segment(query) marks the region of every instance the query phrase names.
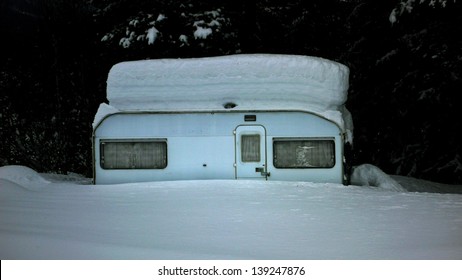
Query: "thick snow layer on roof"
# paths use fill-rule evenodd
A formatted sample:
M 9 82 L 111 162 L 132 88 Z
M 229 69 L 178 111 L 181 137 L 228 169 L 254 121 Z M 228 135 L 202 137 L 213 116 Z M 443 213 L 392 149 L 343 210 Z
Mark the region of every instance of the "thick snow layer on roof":
M 124 62 L 114 65 L 109 74 L 107 83 L 108 99 L 111 105 L 121 110 L 155 110 L 178 109 L 223 109 L 223 103 L 232 101 L 242 108 L 249 109 L 280 109 L 281 107 L 326 110 L 336 109 L 345 103 L 347 96 L 349 69 L 344 65 L 324 59 L 313 57 L 289 55 L 233 55 L 227 56 L 192 59 L 165 59 Z
M 351 117 L 344 106 L 347 97 L 349 70 L 345 65 L 321 58 L 295 55 L 245 54 L 215 57 L 186 59 L 165 59 L 122 62 L 113 66 L 109 73 L 107 83 L 107 97 L 111 106 L 121 111 L 186 111 L 229 110 L 223 104 L 232 103 L 236 105 L 232 110 L 301 110 L 315 113 L 335 122 L 346 132 L 352 131 Z

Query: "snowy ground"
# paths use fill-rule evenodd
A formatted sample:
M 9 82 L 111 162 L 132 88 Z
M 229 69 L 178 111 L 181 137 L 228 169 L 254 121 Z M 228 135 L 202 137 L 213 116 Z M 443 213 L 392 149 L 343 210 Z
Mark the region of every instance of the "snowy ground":
M 349 186 L 300 182 L 228 181 L 195 181 L 163 182 L 93 186 L 89 180 L 75 175 L 64 176 L 38 173 L 23 166 L 0 167 L 0 259 L 7 259 L 462 259 L 462 195 L 405 191 L 404 189 L 436 192 L 443 185 L 400 177 L 390 177 L 371 165 L 365 165 L 355 170 L 354 182 L 363 186 Z M 446 186 L 446 191 L 456 187 Z

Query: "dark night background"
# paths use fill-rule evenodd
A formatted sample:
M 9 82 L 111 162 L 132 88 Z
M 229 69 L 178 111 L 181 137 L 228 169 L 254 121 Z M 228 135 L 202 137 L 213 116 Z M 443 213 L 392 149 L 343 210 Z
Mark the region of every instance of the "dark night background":
M 403 175 L 451 184 L 462 184 L 461 131 L 460 97 L 462 86 L 462 1 L 446 0 L 431 1 L 323 0 L 249 0 L 182 0 L 0 0 L 0 41 L 2 48 L 0 56 L 0 166 L 16 164 L 28 166 L 40 172 L 77 173 L 92 176 L 91 138 L 93 117 L 100 103 L 106 101 L 105 91 L 107 74 L 111 66 L 120 61 L 153 58 L 199 57 L 241 53 L 275 53 L 319 56 L 346 64 L 351 70 L 349 97 L 347 105 L 353 116 L 355 128 L 352 164 L 372 163 L 387 173 Z M 219 24 L 211 26 L 212 34 L 206 38 L 194 38 L 196 28 L 214 20 Z M 145 32 L 154 26 L 158 31 L 155 43 L 148 44 Z

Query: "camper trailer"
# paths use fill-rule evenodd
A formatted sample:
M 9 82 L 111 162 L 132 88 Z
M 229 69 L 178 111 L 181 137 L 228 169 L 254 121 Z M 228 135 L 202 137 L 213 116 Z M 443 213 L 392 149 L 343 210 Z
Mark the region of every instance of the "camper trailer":
M 94 183 L 99 184 L 151 181 L 224 179 L 236 179 L 325 182 L 345 183 L 344 164 L 344 144 L 352 142 L 352 127 L 351 116 L 345 107 L 348 85 L 348 68 L 341 64 L 316 57 L 260 54 L 256 55 L 237 55 L 191 59 L 165 59 L 124 62 L 114 65 L 108 74 L 107 89 L 109 104 L 101 104 L 94 120 L 93 143 Z

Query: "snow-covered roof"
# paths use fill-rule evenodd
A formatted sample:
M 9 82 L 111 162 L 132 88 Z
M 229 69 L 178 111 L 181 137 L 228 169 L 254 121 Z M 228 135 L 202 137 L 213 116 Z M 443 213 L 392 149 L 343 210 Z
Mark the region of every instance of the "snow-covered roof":
M 344 130 L 349 130 L 351 118 L 344 105 L 347 97 L 349 70 L 345 65 L 321 58 L 295 55 L 248 54 L 186 59 L 163 59 L 122 62 L 113 66 L 109 73 L 107 83 L 107 98 L 112 109 L 108 110 L 105 104 L 103 113 L 99 112 L 99 117 L 104 116 L 104 112 L 117 110 L 122 111 L 183 111 L 272 110 L 299 110 L 313 112 L 335 122 Z M 231 109 L 224 105 L 230 103 L 237 105 Z

